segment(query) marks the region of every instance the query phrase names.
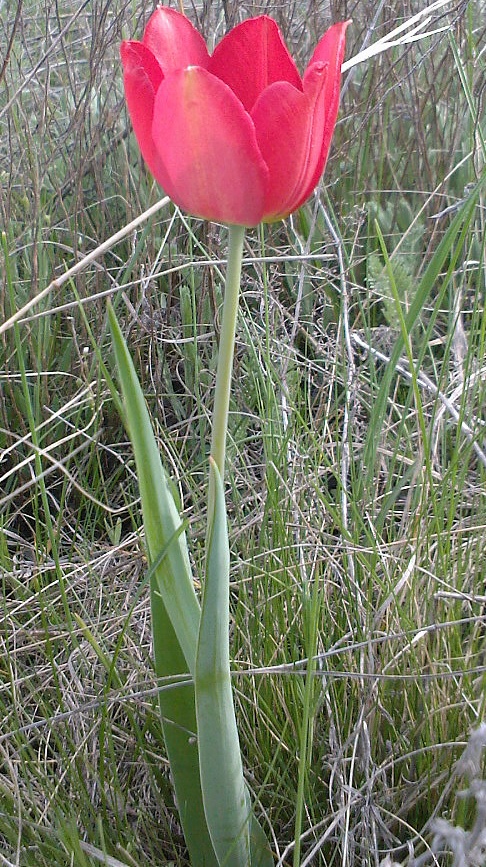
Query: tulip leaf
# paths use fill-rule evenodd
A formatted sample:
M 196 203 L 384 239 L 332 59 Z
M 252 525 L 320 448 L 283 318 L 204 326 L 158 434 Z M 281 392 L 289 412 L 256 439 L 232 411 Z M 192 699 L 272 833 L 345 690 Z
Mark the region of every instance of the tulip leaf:
M 156 586 L 156 581 L 152 577 L 151 588 L 151 608 L 156 676 L 160 680 L 159 705 L 163 727 L 164 737 L 179 814 L 192 867 L 218 867 L 218 863 L 208 831 L 201 792 L 194 692 L 194 682 L 190 679 L 183 679 L 183 675 L 187 675 L 187 665 L 165 607 Z M 173 679 L 176 674 L 181 674 L 181 683 L 174 683 Z M 168 675 L 170 669 L 171 681 L 167 686 L 163 684 Z
M 227 524 L 222 480 L 215 461 L 210 459 L 211 487 L 214 493 L 213 512 L 209 531 L 205 582 L 195 670 L 195 688 L 200 770 L 203 800 L 207 823 L 219 864 L 234 867 L 265 867 L 274 864 L 263 833 L 252 813 L 248 792 L 244 779 L 232 694 L 229 652 L 229 548 Z
M 250 828 L 250 848 L 251 860 L 250 858 L 251 867 L 274 867 L 275 863 L 267 838 L 257 818 L 252 811 L 250 819 L 251 823 Z M 248 803 L 250 803 L 250 798 L 248 792 Z
M 160 456 L 143 393 L 131 358 L 114 312 L 110 305 L 109 316 L 115 353 L 123 395 L 128 429 L 134 451 L 142 508 L 146 540 L 150 561 L 154 562 L 169 539 L 176 535 L 154 577 L 157 589 L 161 596 L 183 652 L 190 672 L 194 672 L 195 656 L 200 615 L 200 609 L 194 588 L 189 560 L 185 533 L 177 534 L 181 521 Z
M 200 614 L 200 608 L 194 589 L 184 533 L 181 529 L 181 522 L 160 457 L 143 394 L 129 353 L 114 312 L 110 306 L 109 318 L 125 409 L 125 420 L 132 440 L 139 483 L 150 569 L 152 626 L 156 674 L 160 682 L 159 701 L 165 741 L 183 830 L 193 867 L 219 867 L 207 828 L 201 792 L 196 731 L 196 720 L 193 679 Z M 179 675 L 180 682 L 173 683 Z

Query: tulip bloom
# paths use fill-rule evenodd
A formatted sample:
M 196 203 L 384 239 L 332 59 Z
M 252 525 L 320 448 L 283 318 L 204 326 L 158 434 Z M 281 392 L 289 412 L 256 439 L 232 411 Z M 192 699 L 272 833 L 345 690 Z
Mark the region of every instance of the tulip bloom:
M 339 106 L 340 81 L 347 22 L 332 25 L 319 42 L 302 78 L 288 52 L 277 24 L 265 15 L 245 21 L 228 32 L 210 56 L 203 38 L 184 15 L 170 8 L 159 6 L 150 18 L 141 41 L 124 41 L 121 48 L 127 104 L 141 152 L 154 178 L 179 207 L 201 218 L 243 226 L 254 226 L 263 221 L 275 221 L 288 215 L 305 202 L 317 184 L 325 166 Z

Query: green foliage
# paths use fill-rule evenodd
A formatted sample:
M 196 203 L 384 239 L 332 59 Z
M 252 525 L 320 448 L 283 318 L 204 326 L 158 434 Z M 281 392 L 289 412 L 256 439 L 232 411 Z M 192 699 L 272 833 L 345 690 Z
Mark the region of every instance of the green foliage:
M 404 199 L 395 210 L 390 202 L 384 207 L 370 204 L 370 217 L 376 219 L 384 238 L 392 237 L 394 229 L 399 235 L 399 244 L 385 265 L 379 250 L 370 252 L 367 259 L 367 284 L 378 296 L 382 301 L 384 318 L 388 326 L 395 329 L 400 328 L 390 280 L 390 271 L 393 275 L 393 280 L 403 313 L 408 310 L 414 299 L 417 289 L 416 275 L 419 273 L 422 259 L 425 228 L 423 220 L 414 220 L 410 205 Z
M 196 663 L 195 686 L 201 783 L 205 813 L 219 864 L 261 867 L 271 867 L 273 858 L 262 830 L 253 814 L 249 794 L 244 782 L 238 733 L 234 713 L 229 651 L 229 575 L 230 563 L 224 489 L 216 463 L 211 459 L 210 471 L 213 475 L 214 509 L 212 521 L 208 536 L 207 562 Z
M 180 817 L 192 864 L 196 867 L 209 867 L 218 863 L 208 831 L 200 781 L 198 739 L 200 727 L 197 723 L 194 684 L 192 680 L 196 672 L 196 643 L 198 639 L 201 613 L 195 592 L 184 529 L 161 461 L 150 418 L 131 358 L 115 315 L 110 306 L 109 315 L 119 376 L 124 400 L 125 418 L 134 450 L 150 566 L 151 612 L 156 674 L 160 684 L 159 701 L 166 748 L 178 803 Z
M 230 536 L 231 669 L 248 787 L 283 863 L 292 863 L 299 826 L 302 864 L 409 862 L 408 844 L 426 861 L 433 816 L 472 823 L 453 770 L 471 730 L 484 718 L 485 382 L 486 357 L 484 187 L 468 196 L 467 185 L 481 180 L 484 162 L 484 55 L 478 1 L 461 10 L 445 6 L 430 25 L 448 29 L 351 69 L 321 196 L 343 254 L 313 199 L 288 222 L 247 234 L 228 447 L 227 495 Z M 149 626 L 149 597 L 134 458 L 106 377 L 114 362 L 103 293 L 109 292 L 143 388 L 164 462 L 176 482 L 195 575 L 204 575 L 204 497 L 221 304 L 225 233 L 217 226 L 203 226 L 166 207 L 70 281 L 49 294 L 0 337 L 0 578 L 2 585 L 0 688 L 0 850 L 7 861 L 27 867 L 104 863 L 186 867 L 188 862 L 164 751 Z M 137 33 L 154 6 L 144 0 L 81 3 L 26 0 L 0 6 L 2 45 L 12 44 L 0 86 L 0 220 L 8 248 L 1 253 L 1 322 L 159 197 L 127 128 L 117 64 L 119 40 Z M 329 24 L 322 4 L 260 5 L 280 19 L 302 67 L 315 37 Z M 235 3 L 197 4 L 198 20 L 205 34 L 220 34 L 241 9 Z M 378 7 L 365 0 L 354 6 L 348 58 L 362 47 Z M 371 41 L 424 5 L 387 4 L 379 11 Z M 338 3 L 335 18 L 351 13 Z

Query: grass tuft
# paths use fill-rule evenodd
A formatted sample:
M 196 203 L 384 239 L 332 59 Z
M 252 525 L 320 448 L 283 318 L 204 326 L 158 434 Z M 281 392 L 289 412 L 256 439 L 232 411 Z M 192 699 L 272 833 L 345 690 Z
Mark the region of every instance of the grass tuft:
M 432 35 L 390 49 L 346 71 L 340 118 L 324 181 L 317 196 L 288 221 L 247 235 L 230 422 L 228 487 L 231 540 L 232 656 L 239 730 L 249 786 L 280 865 L 476 864 L 483 857 L 484 827 L 482 755 L 477 751 L 465 798 L 459 772 L 484 725 L 485 670 L 486 424 L 484 1 L 438 5 L 425 29 Z M 166 201 L 132 224 L 161 197 L 141 161 L 125 111 L 117 49 L 122 38 L 139 34 L 154 5 L 146 0 L 27 0 L 0 4 L 0 225 L 2 231 L 0 325 L 0 862 L 25 867 L 188 864 L 162 740 L 152 656 L 145 557 L 133 456 L 109 385 L 114 363 L 105 313 L 109 294 L 138 368 L 163 455 L 187 521 L 194 575 L 201 576 L 207 463 L 226 247 L 225 229 L 187 218 Z M 186 12 L 212 42 L 243 17 L 267 12 L 277 18 L 301 68 L 329 21 L 350 17 L 348 60 L 424 8 L 419 2 L 234 3 L 187 3 Z

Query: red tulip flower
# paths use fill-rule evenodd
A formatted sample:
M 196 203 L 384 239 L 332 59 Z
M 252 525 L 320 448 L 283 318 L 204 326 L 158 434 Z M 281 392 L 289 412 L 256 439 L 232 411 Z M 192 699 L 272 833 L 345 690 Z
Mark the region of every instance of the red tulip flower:
M 184 15 L 170 8 L 159 6 L 150 18 L 141 41 L 124 41 L 121 48 L 127 104 L 141 152 L 155 179 L 178 206 L 196 216 L 229 224 L 255 226 L 261 221 L 275 221 L 288 215 L 305 202 L 317 184 L 325 166 L 338 111 L 341 73 L 347 22 L 335 24 L 322 37 L 302 78 L 286 47 L 277 24 L 266 15 L 247 20 L 227 33 L 210 56 L 203 38 Z

